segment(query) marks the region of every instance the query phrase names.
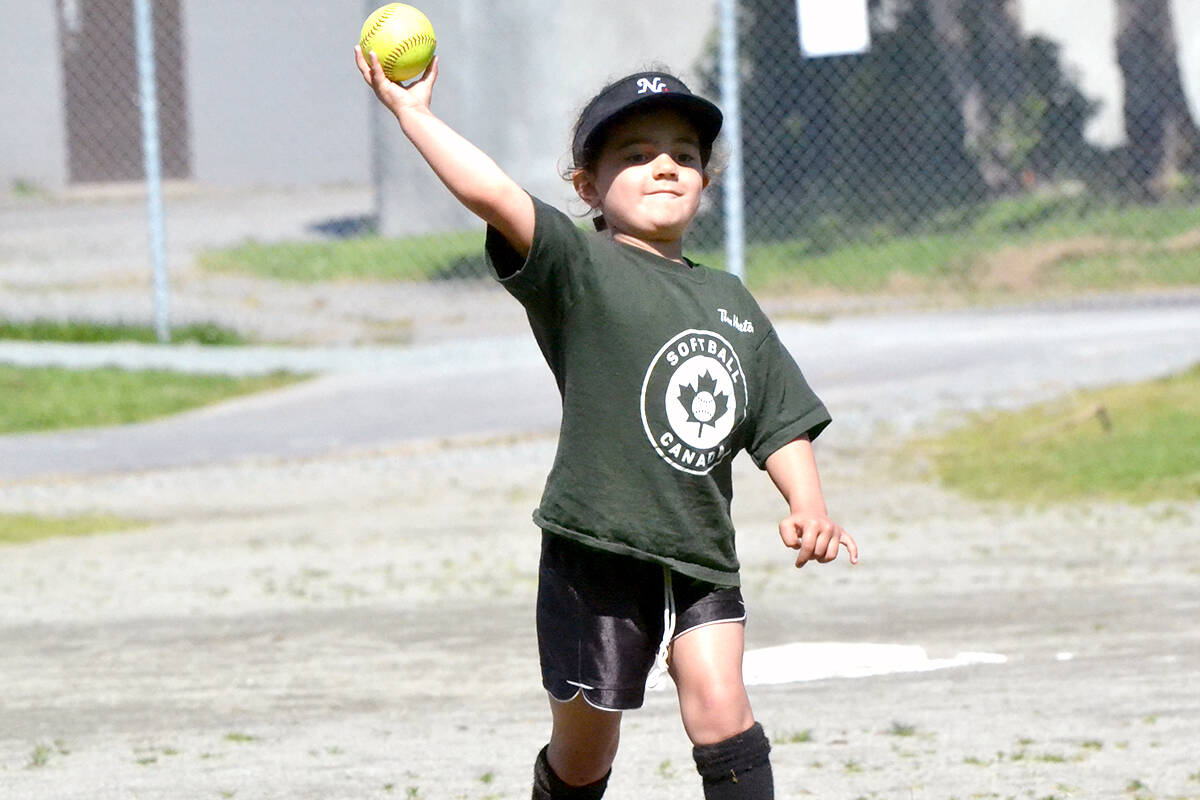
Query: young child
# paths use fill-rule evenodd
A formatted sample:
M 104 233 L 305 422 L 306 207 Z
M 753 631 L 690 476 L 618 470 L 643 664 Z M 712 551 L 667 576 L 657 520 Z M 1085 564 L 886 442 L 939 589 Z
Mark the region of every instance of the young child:
M 572 179 L 578 196 L 598 213 L 594 235 L 581 231 L 570 218 L 527 194 L 482 152 L 433 115 L 429 105 L 439 63 L 406 88 L 387 81 L 375 55 L 355 51 L 362 75 L 448 189 L 487 224 L 486 254 L 498 280 L 525 306 L 531 327 L 560 388 L 563 411 L 557 454 L 534 520 L 543 529 L 537 612 L 540 661 L 552 713 L 552 737 L 535 762 L 534 800 L 602 797 L 617 748 L 621 713 L 641 706 L 647 678 L 656 664 L 670 671 L 707 800 L 773 798 L 768 739 L 754 717 L 741 676 L 745 621 L 730 514 L 732 457 L 743 448 L 767 471 L 790 507 L 778 530 L 785 545 L 798 551 L 796 565 L 835 560 L 842 545 L 856 564 L 857 544 L 826 512 L 811 443 L 831 419 L 752 297 L 735 277 L 694 264 L 682 256 L 682 240 L 709 181 L 708 161 L 723 118 L 719 110 L 667 73 L 636 73 L 610 84 L 586 106 L 574 130 Z

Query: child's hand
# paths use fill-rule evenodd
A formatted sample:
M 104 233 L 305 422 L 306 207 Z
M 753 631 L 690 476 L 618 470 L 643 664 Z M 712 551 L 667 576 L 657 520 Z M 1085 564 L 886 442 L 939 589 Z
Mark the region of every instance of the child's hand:
M 827 563 L 836 559 L 840 546 L 845 546 L 849 554 L 851 564 L 858 564 L 858 549 L 855 541 L 842 527 L 823 514 L 814 514 L 803 512 L 794 512 L 779 523 L 780 536 L 785 546 L 800 551 L 796 560 L 796 567 L 801 569 L 809 560 L 816 560 L 820 563 Z
M 369 55 L 363 53 L 359 45 L 354 47 L 356 63 L 365 82 L 371 87 L 380 101 L 396 115 L 407 108 L 429 111 L 433 86 L 436 80 L 439 59 L 435 56 L 423 74 L 416 80 L 406 86 L 391 81 L 386 76 L 376 54 L 372 51 Z

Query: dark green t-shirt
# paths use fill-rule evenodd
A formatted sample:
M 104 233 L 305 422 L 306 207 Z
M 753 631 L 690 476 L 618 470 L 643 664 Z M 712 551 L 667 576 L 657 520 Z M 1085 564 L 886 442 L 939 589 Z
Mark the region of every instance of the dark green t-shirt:
M 696 265 L 681 264 L 579 229 L 568 216 L 535 199 L 536 226 L 530 253 L 523 263 L 499 233 L 489 228 L 486 248 L 490 265 L 504 287 L 524 305 L 537 342 L 557 380 L 563 407 L 557 453 L 534 521 L 544 529 L 602 549 L 660 562 L 683 574 L 721 585 L 738 585 L 738 567 L 730 509 L 732 498 L 731 461 L 744 448 L 761 469 L 773 451 L 805 434 L 815 438 L 831 419 L 754 299 L 734 275 Z

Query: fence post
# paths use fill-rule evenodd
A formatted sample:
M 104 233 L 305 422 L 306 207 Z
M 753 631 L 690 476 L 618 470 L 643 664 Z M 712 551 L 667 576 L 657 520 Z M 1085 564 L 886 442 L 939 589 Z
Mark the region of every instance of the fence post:
M 158 342 L 168 343 L 171 337 L 169 323 L 169 294 L 165 258 L 164 214 L 162 192 L 162 178 L 152 12 L 150 0 L 133 0 L 134 8 L 137 60 L 139 80 L 139 100 L 141 112 L 144 169 L 147 192 L 149 245 L 154 279 L 155 327 Z
M 720 0 L 720 69 L 721 103 L 724 115 L 724 134 L 729 147 L 728 162 L 724 178 L 725 244 L 727 270 L 745 282 L 745 245 L 742 146 L 740 96 L 740 76 L 738 68 L 737 0 Z

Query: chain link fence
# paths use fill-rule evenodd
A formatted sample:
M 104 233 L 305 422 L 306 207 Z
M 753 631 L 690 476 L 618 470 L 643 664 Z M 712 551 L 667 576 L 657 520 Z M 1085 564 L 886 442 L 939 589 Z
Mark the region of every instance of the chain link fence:
M 71 184 L 107 183 L 139 180 L 145 175 L 142 142 L 142 119 L 136 44 L 135 4 L 131 2 L 88 2 L 84 0 L 58 0 L 58 23 L 62 57 L 68 178 Z M 183 36 L 180 0 L 155 0 L 153 4 L 156 85 L 162 145 L 161 152 L 162 171 L 165 178 L 182 179 L 190 177 L 185 73 L 186 43 Z
M 860 54 L 810 59 L 797 46 L 797 4 L 792 0 L 740 0 L 738 50 L 748 274 L 752 283 L 799 288 L 822 286 L 855 292 L 920 287 L 957 290 L 1000 288 L 1146 286 L 1200 282 L 1199 138 L 1194 115 L 1200 92 L 1200 54 L 1192 54 L 1192 104 L 1184 93 L 1177 26 L 1167 0 L 1118 0 L 1112 42 L 1092 41 L 1099 53 L 1115 50 L 1124 90 L 1110 85 L 1107 103 L 1123 101 L 1123 115 L 1112 115 L 1126 132 L 1122 144 L 1098 144 L 1088 128 L 1105 108 L 1082 88 L 1080 70 L 1066 59 L 1059 44 L 1044 33 L 1028 33 L 1020 4 L 998 0 L 871 0 L 869 51 Z M 725 230 L 719 208 L 700 229 L 706 243 L 715 245 Z M 721 85 L 717 58 L 704 65 L 705 91 L 715 98 Z M 1075 4 L 1080 14 L 1098 11 L 1094 5 Z M 1072 31 L 1049 31 L 1063 40 Z
M 813 58 L 800 52 L 797 0 L 737 0 L 736 70 L 740 93 L 745 273 L 759 292 L 877 293 L 1119 289 L 1200 284 L 1200 139 L 1196 123 L 1200 86 L 1200 0 L 1026 0 L 869 0 L 870 47 L 863 53 Z M 314 94 L 305 85 L 293 98 L 353 96 L 344 108 L 322 109 L 320 99 L 278 109 L 296 124 L 283 134 L 253 121 L 274 100 L 219 96 L 195 62 L 241 61 L 244 87 L 276 79 L 235 39 L 246 26 L 209 23 L 184 0 L 153 0 L 154 42 L 162 175 L 199 185 L 229 162 L 198 147 L 203 131 L 245 125 L 246 163 L 229 165 L 247 188 L 360 184 L 367 204 L 305 231 L 306 239 L 361 237 L 370 230 L 372 160 L 357 76 L 350 75 L 347 46 L 297 65 L 315 75 L 347 76 L 357 87 Z M 132 0 L 55 0 L 53 18 L 62 64 L 65 183 L 70 186 L 138 182 L 145 176 Z M 463 261 L 461 238 L 425 237 L 380 252 L 381 279 L 392 264 L 403 278 L 438 273 L 440 263 Z M 719 198 L 733 169 L 726 160 L 691 234 L 690 251 L 704 263 L 724 267 L 730 214 Z M 699 78 L 694 87 L 720 103 L 722 83 L 717 4 L 703 5 L 713 35 L 695 65 L 674 65 Z M 337 20 L 292 23 L 307 29 L 338 26 L 352 42 L 364 3 L 315 4 Z M 332 120 L 362 134 L 363 144 L 336 130 L 305 159 L 280 157 L 282 135 L 317 141 Z M 1106 15 L 1107 23 L 1081 37 L 1075 26 Z M 167 228 L 175 232 L 176 206 L 167 198 Z M 27 188 L 19 177 L 10 179 L 12 195 Z M 541 158 L 551 170 L 559 152 Z

